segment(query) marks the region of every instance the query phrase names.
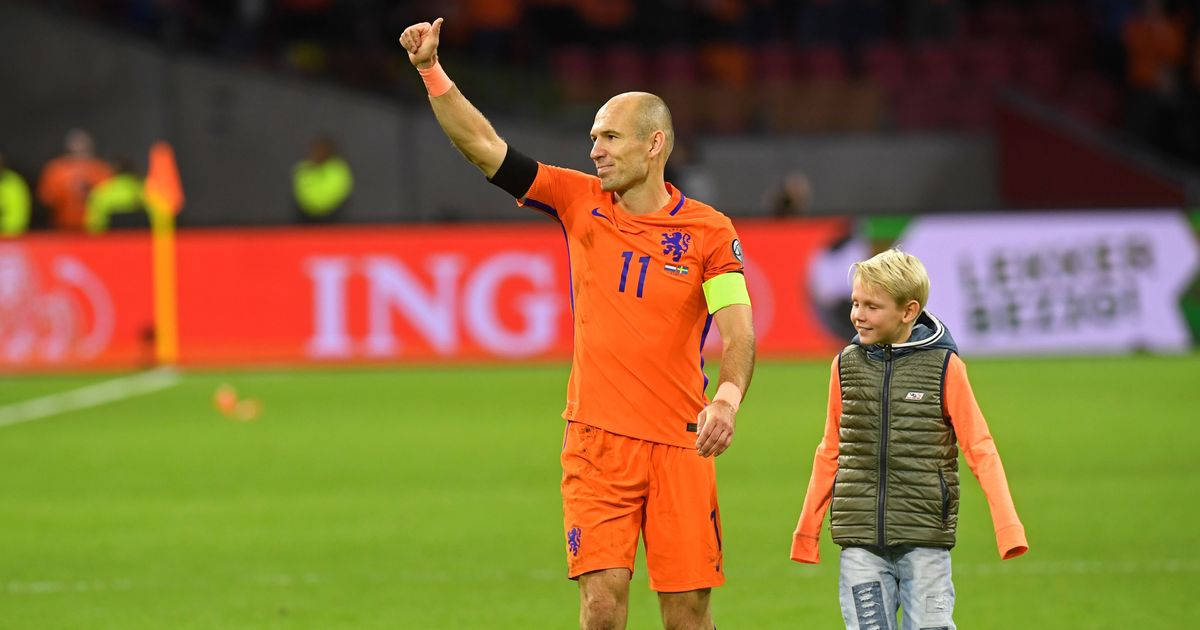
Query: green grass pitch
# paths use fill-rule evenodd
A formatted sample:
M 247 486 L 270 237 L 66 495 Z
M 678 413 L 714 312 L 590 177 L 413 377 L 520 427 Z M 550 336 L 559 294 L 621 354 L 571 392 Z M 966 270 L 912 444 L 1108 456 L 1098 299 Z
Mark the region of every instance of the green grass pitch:
M 188 373 L 173 389 L 0 429 L 0 628 L 568 628 L 577 625 L 577 587 L 566 579 L 558 485 L 566 365 L 483 368 L 427 368 Z M 999 561 L 983 496 L 972 476 L 965 476 L 958 546 L 953 553 L 959 626 L 965 628 L 1184 628 L 1200 617 L 1200 355 L 1169 357 L 967 360 L 975 391 L 996 438 L 1032 549 L 1022 559 Z M 839 628 L 836 549 L 824 534 L 821 565 L 798 565 L 788 560 L 788 548 L 822 426 L 829 363 L 762 361 L 741 414 L 733 447 L 718 460 L 728 583 L 714 593 L 713 608 L 720 628 Z M 102 375 L 7 377 L 0 389 L 0 406 L 110 378 Z M 227 421 L 211 407 L 213 390 L 224 381 L 263 401 L 264 413 L 253 423 Z M 630 628 L 660 627 L 640 555 L 631 593 Z

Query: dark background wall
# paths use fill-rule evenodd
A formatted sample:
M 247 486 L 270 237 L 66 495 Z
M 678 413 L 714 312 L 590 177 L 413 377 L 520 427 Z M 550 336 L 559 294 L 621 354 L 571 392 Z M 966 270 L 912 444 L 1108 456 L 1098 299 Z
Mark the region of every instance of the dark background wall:
M 26 7 L 0 3 L 0 84 L 0 149 L 33 186 L 42 164 L 60 152 L 64 133 L 74 126 L 92 131 L 101 157 L 127 156 L 143 169 L 147 147 L 160 136 L 175 145 L 189 202 L 182 224 L 267 224 L 291 221 L 290 172 L 316 133 L 332 134 L 355 172 L 356 189 L 345 219 L 356 222 L 529 218 L 463 160 L 444 137 L 428 109 L 309 80 L 241 68 L 185 54 L 175 54 L 88 23 L 57 17 Z M 998 207 L 993 146 L 985 134 L 932 132 L 825 136 L 707 136 L 690 138 L 714 189 L 709 202 L 734 215 L 764 214 L 763 193 L 777 186 L 785 174 L 798 170 L 808 175 L 814 189 L 812 212 L 901 212 Z M 495 117 L 492 122 L 510 142 L 543 161 L 590 171 L 585 125 Z M 443 60 L 453 73 L 453 58 Z

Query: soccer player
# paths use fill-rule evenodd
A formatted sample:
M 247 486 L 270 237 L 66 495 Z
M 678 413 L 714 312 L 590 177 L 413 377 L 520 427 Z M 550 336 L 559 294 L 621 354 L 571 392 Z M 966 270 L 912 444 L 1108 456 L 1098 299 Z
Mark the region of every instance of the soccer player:
M 658 592 L 663 623 L 666 628 L 714 628 L 709 607 L 710 589 L 724 582 L 720 525 L 713 459 L 731 445 L 735 417 L 753 372 L 754 346 L 751 311 L 743 273 L 741 246 L 729 218 L 664 182 L 664 167 L 675 141 L 669 111 L 661 99 L 649 93 L 623 93 L 612 98 L 597 112 L 591 132 L 594 175 L 538 163 L 508 145 L 447 77 L 437 60 L 441 20 L 409 26 L 399 39 L 424 80 L 436 118 L 453 144 L 494 184 L 513 195 L 520 205 L 541 211 L 559 222 L 567 238 L 575 335 L 573 362 L 563 417 L 568 421 L 562 454 L 562 490 L 568 577 L 579 580 L 581 628 L 624 628 L 628 593 L 639 535 L 643 536 L 651 588 Z M 700 352 L 713 320 L 723 339 L 722 365 L 715 397 L 707 403 Z
M 1000 558 L 1012 559 L 1028 551 L 1026 536 L 1011 497 L 1001 459 L 969 384 L 966 368 L 946 327 L 923 309 L 928 300 L 930 282 L 924 265 L 914 256 L 892 249 L 855 264 L 851 301 L 851 321 L 858 333 L 832 362 L 825 434 L 817 449 L 808 488 L 791 548 L 791 559 L 804 563 L 819 563 L 818 539 L 824 515 L 831 504 L 831 531 L 834 542 L 841 546 L 839 589 L 843 619 L 847 630 L 954 628 L 955 593 L 951 577 L 950 549 L 955 545 L 959 498 L 958 445 L 982 487 L 990 508 Z M 897 609 L 903 609 L 903 625 L 897 625 Z

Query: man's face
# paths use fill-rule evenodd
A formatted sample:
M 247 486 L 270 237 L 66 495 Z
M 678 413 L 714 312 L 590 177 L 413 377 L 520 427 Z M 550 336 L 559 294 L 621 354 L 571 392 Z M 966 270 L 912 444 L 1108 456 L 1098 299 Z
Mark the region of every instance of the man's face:
M 327 140 L 323 139 L 319 139 L 310 144 L 309 159 L 313 162 L 322 163 L 328 159 L 333 155 L 333 145 Z
M 77 129 L 69 132 L 64 143 L 68 154 L 77 157 L 90 158 L 93 154 L 93 142 L 91 137 L 87 132 Z
M 633 105 L 629 100 L 616 99 L 609 102 L 598 111 L 590 135 L 593 145 L 589 156 L 594 161 L 604 192 L 623 192 L 645 179 L 649 171 L 651 138 L 639 138 L 634 122 Z
M 916 301 L 910 301 L 907 306 L 898 304 L 895 298 L 880 287 L 872 284 L 866 284 L 856 277 L 854 282 L 851 297 L 852 305 L 850 319 L 863 344 L 892 344 L 906 342 L 909 335 L 906 324 L 914 320 L 919 311 Z

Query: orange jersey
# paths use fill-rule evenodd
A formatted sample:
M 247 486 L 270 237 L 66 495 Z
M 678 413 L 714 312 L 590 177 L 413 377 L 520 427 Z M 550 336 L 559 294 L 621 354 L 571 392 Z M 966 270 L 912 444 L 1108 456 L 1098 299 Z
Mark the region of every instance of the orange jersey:
M 973 394 L 967 375 L 966 366 L 957 354 L 951 354 L 947 366 L 944 387 L 944 405 L 967 463 L 982 487 L 991 513 L 998 550 L 1003 560 L 1024 554 L 1028 548 L 1025 531 L 1014 507 L 1003 466 L 987 424 Z M 832 497 L 834 480 L 837 473 L 840 444 L 840 419 L 842 411 L 842 397 L 837 358 L 832 362 L 825 433 L 816 451 L 811 476 L 791 548 L 791 558 L 798 562 L 815 563 L 819 561 L 819 533 Z
M 561 222 L 567 240 L 574 325 L 574 353 L 564 418 L 635 438 L 694 449 L 696 416 L 707 402 L 704 391 L 708 382 L 702 370 L 701 348 L 711 322 L 701 284 L 719 274 L 742 271 L 740 244 L 729 218 L 709 206 L 687 198 L 668 183 L 669 203 L 649 215 L 635 216 L 614 205 L 611 193 L 603 192 L 598 177 L 572 170 L 539 164 L 536 178 L 520 204 L 541 210 Z
M 89 193 L 93 188 L 113 175 L 112 169 L 104 162 L 98 159 L 63 156 L 52 160 L 45 166 L 41 174 L 37 190 L 38 200 L 52 210 L 54 226 L 60 229 L 82 229 L 84 216 L 86 212 L 86 200 Z

